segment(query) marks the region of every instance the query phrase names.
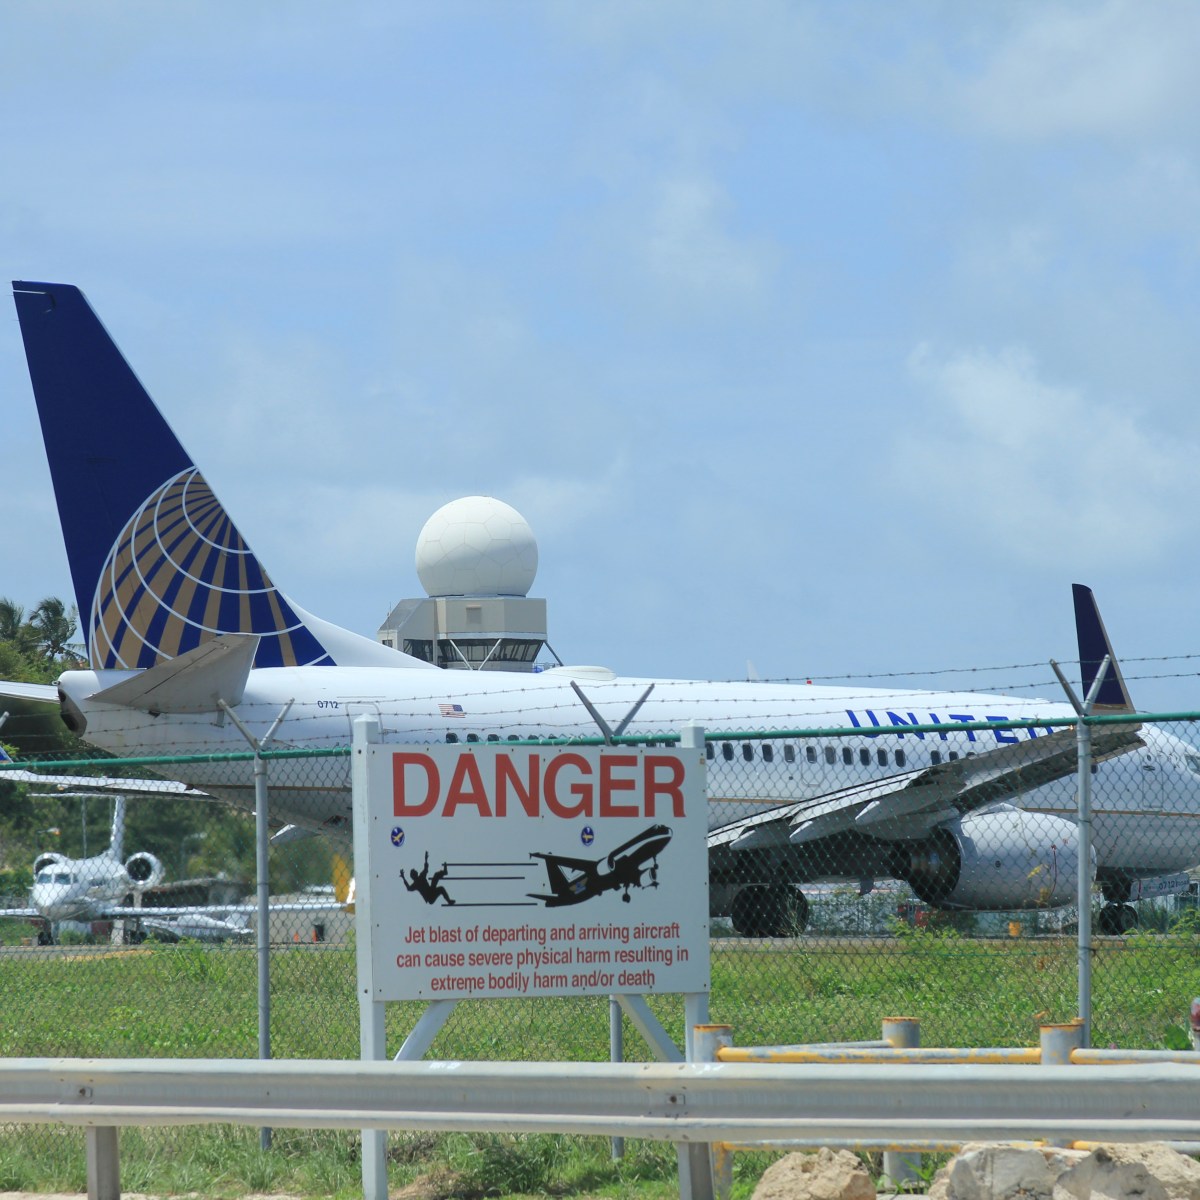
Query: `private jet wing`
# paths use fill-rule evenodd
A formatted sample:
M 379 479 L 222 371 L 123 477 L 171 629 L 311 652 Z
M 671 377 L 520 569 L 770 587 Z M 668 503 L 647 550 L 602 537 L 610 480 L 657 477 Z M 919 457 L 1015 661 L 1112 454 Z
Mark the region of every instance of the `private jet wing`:
M 170 799 L 184 798 L 213 799 L 208 793 L 183 783 L 171 780 L 140 779 L 100 776 L 56 774 L 49 771 L 36 771 L 9 765 L 0 759 L 0 782 L 23 783 L 45 791 L 69 796 L 114 795 L 155 796 Z
M 992 749 L 978 756 L 969 756 L 842 789 L 816 798 L 787 804 L 723 825 L 708 835 L 709 853 L 799 845 L 825 837 L 852 831 L 887 840 L 920 838 L 943 822 L 1071 775 L 1077 767 L 1077 745 L 1074 727 L 1063 727 L 1053 733 Z M 1121 755 L 1143 744 L 1138 723 L 1093 727 L 1092 742 L 1097 761 Z

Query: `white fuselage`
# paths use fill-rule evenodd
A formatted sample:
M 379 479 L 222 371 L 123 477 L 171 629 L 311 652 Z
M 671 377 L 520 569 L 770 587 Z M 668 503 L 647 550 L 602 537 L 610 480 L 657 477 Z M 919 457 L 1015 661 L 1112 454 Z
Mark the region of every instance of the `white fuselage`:
M 700 723 L 710 736 L 708 786 L 712 829 L 749 813 L 962 756 L 982 754 L 1014 740 L 1045 736 L 1046 728 L 910 732 L 905 726 L 1019 720 L 1049 721 L 1074 715 L 1068 706 L 1043 700 L 977 694 L 721 682 L 579 677 L 578 685 L 611 727 L 617 727 L 653 681 L 653 690 L 625 732 L 641 738 L 676 733 L 688 722 Z M 285 706 L 292 702 L 270 748 L 316 748 L 348 745 L 356 717 L 377 718 L 385 744 L 599 736 L 599 730 L 565 675 L 554 672 L 526 675 L 380 668 L 307 667 L 253 670 L 236 713 L 255 736 L 262 737 Z M 1093 842 L 1098 867 L 1147 875 L 1183 870 L 1200 862 L 1200 753 L 1152 724 L 1142 726 L 1143 747 L 1098 766 L 1093 777 Z M 218 713 L 150 715 L 88 699 L 132 673 L 79 671 L 64 673 L 59 686 L 87 720 L 86 739 L 118 757 L 173 756 L 248 751 L 246 740 L 233 723 Z M 338 757 L 272 761 L 269 769 L 272 820 L 350 836 L 349 761 Z M 159 771 L 250 809 L 254 803 L 250 763 L 163 765 Z M 1072 818 L 1076 810 L 1074 775 L 1012 798 L 1026 810 Z M 862 735 L 722 742 L 711 737 L 721 732 L 860 728 Z
M 30 904 L 42 917 L 53 922 L 71 920 L 85 921 L 96 919 L 105 908 L 121 902 L 136 887 L 123 864 L 108 851 L 100 855 L 84 859 L 71 859 L 64 856 L 54 856 L 53 861 L 41 860 L 30 894 Z

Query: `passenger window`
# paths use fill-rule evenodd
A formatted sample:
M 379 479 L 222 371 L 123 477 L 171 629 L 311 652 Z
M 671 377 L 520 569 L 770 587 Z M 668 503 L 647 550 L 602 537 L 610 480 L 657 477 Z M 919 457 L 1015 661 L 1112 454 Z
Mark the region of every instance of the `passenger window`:
M 487 735 L 487 742 L 498 742 L 501 740 L 498 734 L 493 733 Z
M 904 749 L 898 749 L 895 753 L 895 764 L 903 768 L 906 764 L 906 755 Z
M 449 744 L 455 744 L 459 742 L 458 734 L 454 732 L 447 732 L 446 734 L 445 741 Z
M 870 751 L 865 748 L 859 750 L 860 764 L 866 766 L 870 764 Z
M 762 757 L 764 762 L 773 762 L 773 746 L 769 743 L 763 743 L 761 749 Z
M 748 742 L 744 742 L 742 745 L 742 755 L 744 760 L 748 762 L 753 761 L 754 755 L 754 747 L 752 743 Z
M 958 759 L 959 755 L 957 751 L 948 751 L 948 761 L 954 761 Z
M 712 762 L 715 758 L 715 746 L 709 741 L 705 746 L 705 753 L 707 761 Z
M 722 756 L 725 761 L 733 762 L 734 756 L 734 751 L 731 743 L 726 742 L 722 744 Z
M 942 759 L 940 751 L 936 750 L 931 750 L 930 755 L 930 761 L 932 765 L 937 765 L 941 763 Z
M 852 765 L 853 759 L 853 753 L 851 747 L 843 747 L 842 752 L 842 760 L 845 765 Z
M 877 761 L 880 766 L 888 766 L 888 752 L 884 749 L 879 749 L 877 752 Z
M 785 744 L 784 749 L 784 758 L 787 763 L 793 763 L 796 757 L 794 745 L 789 744 Z
M 466 737 L 467 742 L 473 743 L 477 743 L 481 740 L 477 733 L 469 733 Z
M 810 744 L 806 748 L 806 758 L 809 763 L 817 763 L 817 755 L 816 748 Z
M 827 746 L 825 749 L 825 757 L 826 763 L 831 765 L 836 762 L 836 753 L 835 748 L 831 746 Z

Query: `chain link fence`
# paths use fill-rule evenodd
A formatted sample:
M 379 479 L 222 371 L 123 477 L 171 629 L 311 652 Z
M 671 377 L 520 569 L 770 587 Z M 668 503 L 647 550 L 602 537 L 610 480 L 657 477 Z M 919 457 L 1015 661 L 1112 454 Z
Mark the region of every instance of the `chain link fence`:
M 928 1045 L 1033 1045 L 1040 1023 L 1071 1020 L 1079 1010 L 1075 769 L 988 800 L 989 750 L 1051 737 L 1053 726 L 995 722 L 918 725 L 905 714 L 879 714 L 859 728 L 709 733 L 706 749 L 710 808 L 718 825 L 742 827 L 710 849 L 711 1018 L 732 1025 L 740 1045 L 874 1038 L 884 1016 L 918 1016 Z M 253 1057 L 258 1051 L 252 755 L 230 754 L 214 759 L 37 763 L 48 771 L 155 779 L 180 775 L 239 803 L 127 795 L 119 829 L 114 798 L 87 794 L 76 780 L 49 791 L 0 776 L 3 915 L 0 919 L 0 1053 L 10 1056 L 154 1056 Z M 1192 746 L 1194 713 L 1141 717 L 1119 748 L 1103 740 L 1089 769 L 1096 880 L 1091 897 L 1092 1044 L 1134 1048 L 1185 1047 L 1187 1005 L 1200 990 L 1196 865 L 1200 858 L 1200 752 Z M 269 854 L 271 1050 L 273 1057 L 357 1058 L 359 1034 L 353 920 L 342 904 L 351 875 L 348 758 L 345 749 L 318 754 L 289 751 L 264 754 L 271 806 L 325 815 L 327 834 L 277 838 Z M 610 1054 L 609 1003 L 600 997 L 462 1002 L 437 1037 L 431 1058 L 603 1060 Z M 154 886 L 123 893 L 113 903 L 143 908 L 137 917 L 40 921 L 23 915 L 37 881 L 101 858 L 116 835 L 126 864 L 136 855 L 153 864 Z M 394 1054 L 424 1006 L 399 1003 L 388 1007 L 388 1048 Z M 683 1004 L 676 996 L 649 998 L 665 1029 L 683 1044 Z M 162 908 L 204 910 L 215 922 L 207 928 L 153 915 Z M 626 1058 L 650 1058 L 634 1027 L 624 1029 Z M 0 1160 L 6 1140 L 58 1137 L 43 1128 L 0 1134 Z M 944 803 L 922 792 L 946 782 Z M 1065 729 L 1063 754 L 1073 753 L 1073 732 Z

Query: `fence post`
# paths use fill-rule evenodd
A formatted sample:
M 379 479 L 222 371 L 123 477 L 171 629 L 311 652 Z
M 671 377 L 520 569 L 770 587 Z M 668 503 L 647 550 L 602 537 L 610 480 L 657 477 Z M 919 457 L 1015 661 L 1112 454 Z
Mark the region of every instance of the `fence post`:
M 1082 1029 L 1083 1046 L 1090 1046 L 1092 925 L 1091 920 L 1092 858 L 1091 774 L 1092 754 L 1090 727 L 1087 722 L 1111 663 L 1110 656 L 1106 654 L 1100 664 L 1091 686 L 1081 703 L 1056 662 L 1052 659 L 1050 664 L 1077 715 L 1076 733 L 1077 749 L 1077 907 L 1078 911 L 1077 930 L 1077 1010 Z
M 271 1057 L 270 1034 L 270 973 L 269 876 L 268 767 L 262 755 L 294 703 L 294 698 L 288 700 L 262 738 L 256 738 L 225 700 L 219 699 L 216 704 L 230 719 L 251 747 L 254 755 L 253 766 L 256 830 L 257 929 L 256 933 L 259 1059 L 266 1060 Z M 264 1126 L 260 1131 L 260 1149 L 265 1151 L 271 1148 L 272 1131 Z
M 1077 726 L 1078 780 L 1078 869 L 1077 889 L 1078 1019 L 1081 1024 L 1081 1046 L 1090 1046 L 1092 923 L 1091 899 L 1092 879 L 1091 859 L 1092 853 L 1091 818 L 1091 740 L 1090 727 L 1081 713 Z M 1084 712 L 1091 709 L 1090 697 Z
M 919 1180 L 922 1159 L 920 1152 L 907 1152 L 895 1150 L 885 1150 L 883 1154 L 883 1172 L 882 1187 L 886 1190 L 902 1191 L 905 1185 Z M 882 1039 L 896 1049 L 915 1048 L 920 1045 L 920 1022 L 918 1018 L 900 1017 L 889 1017 L 882 1020 Z
M 733 1045 L 732 1026 L 720 1024 L 698 1024 L 693 1027 L 694 1061 L 698 1063 L 717 1063 L 719 1050 Z M 729 1144 L 724 1142 L 710 1144 L 713 1190 L 716 1200 L 728 1200 L 732 1191 L 733 1152 Z

